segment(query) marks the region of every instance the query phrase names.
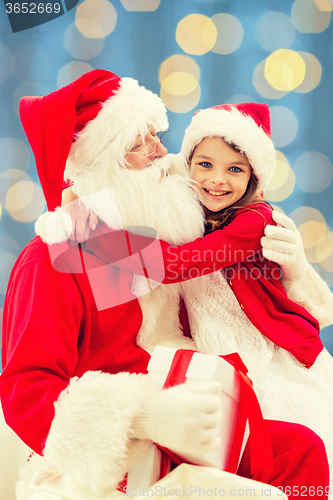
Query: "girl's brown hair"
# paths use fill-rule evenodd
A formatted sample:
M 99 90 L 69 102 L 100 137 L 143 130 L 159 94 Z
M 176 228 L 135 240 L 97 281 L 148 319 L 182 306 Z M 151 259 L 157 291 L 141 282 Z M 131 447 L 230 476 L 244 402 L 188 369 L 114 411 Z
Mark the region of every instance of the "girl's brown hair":
M 205 234 L 208 234 L 218 229 L 221 229 L 229 224 L 235 216 L 237 211 L 245 208 L 249 205 L 255 203 L 264 203 L 267 205 L 272 206 L 261 198 L 257 193 L 258 185 L 258 181 L 255 175 L 252 171 L 247 188 L 243 196 L 234 204 L 217 212 L 211 211 L 204 206 L 203 207 L 205 215 Z M 224 142 L 237 152 L 243 154 L 236 144 Z M 188 160 L 188 164 L 190 165 L 195 149 L 195 147 Z M 221 140 L 225 140 L 222 136 Z M 252 211 L 256 209 L 248 209 Z

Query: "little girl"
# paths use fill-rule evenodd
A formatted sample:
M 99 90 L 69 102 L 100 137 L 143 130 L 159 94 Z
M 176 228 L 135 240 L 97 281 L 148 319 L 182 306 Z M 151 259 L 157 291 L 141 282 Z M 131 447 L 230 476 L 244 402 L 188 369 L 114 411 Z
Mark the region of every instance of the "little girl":
M 318 349 L 317 340 L 318 324 L 311 315 L 288 299 L 281 285 L 279 268 L 262 257 L 261 252 L 255 253 L 266 224 L 271 224 L 271 208 L 260 196 L 267 183 L 275 163 L 273 159 L 268 106 L 248 103 L 234 106 L 220 106 L 200 111 L 195 115 L 185 134 L 181 154 L 188 159 L 191 178 L 198 183 L 206 218 L 206 234 L 222 228 L 226 236 L 224 251 L 233 254 L 237 238 L 253 241 L 253 255 L 241 254 L 233 257 L 237 263 L 207 276 L 185 282 L 181 284 L 192 336 L 199 351 L 211 354 L 226 354 L 237 351 L 249 370 L 249 375 L 253 382 L 264 390 L 262 409 L 265 418 L 301 423 L 311 428 L 324 440 L 330 464 L 332 484 L 333 457 L 333 359 L 326 349 Z M 309 356 L 313 362 L 310 367 L 305 358 Z

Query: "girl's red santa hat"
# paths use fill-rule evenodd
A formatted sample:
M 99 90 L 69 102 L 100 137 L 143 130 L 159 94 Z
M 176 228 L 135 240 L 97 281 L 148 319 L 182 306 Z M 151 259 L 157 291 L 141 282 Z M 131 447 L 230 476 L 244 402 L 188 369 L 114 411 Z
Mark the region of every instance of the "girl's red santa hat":
M 104 70 L 94 70 L 85 74 L 68 85 L 42 97 L 23 97 L 20 101 L 19 110 L 22 123 L 35 157 L 36 165 L 43 191 L 50 211 L 61 204 L 64 175 L 80 187 L 82 197 L 88 188 L 96 190 L 103 189 L 105 185 L 105 175 L 116 174 L 121 169 L 126 167 L 125 154 L 134 144 L 138 135 L 145 137 L 150 125 L 158 131 L 167 129 L 168 125 L 165 106 L 160 98 L 130 78 L 121 78 L 111 72 Z
M 206 137 L 222 137 L 226 143 L 236 146 L 240 153 L 245 154 L 252 167 L 254 173 L 258 180 L 258 187 L 259 191 L 263 191 L 267 185 L 275 167 L 276 161 L 275 149 L 271 139 L 270 116 L 269 108 L 266 104 L 250 103 L 238 103 L 240 104 L 221 105 L 206 109 L 197 111 L 194 115 L 190 124 L 186 130 L 182 145 L 181 154 L 189 158 L 198 144 Z

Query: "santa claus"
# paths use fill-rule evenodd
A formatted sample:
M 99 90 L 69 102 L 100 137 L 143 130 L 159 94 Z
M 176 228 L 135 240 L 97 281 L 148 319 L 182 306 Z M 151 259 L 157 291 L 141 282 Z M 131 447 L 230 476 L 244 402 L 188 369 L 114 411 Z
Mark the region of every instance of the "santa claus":
M 184 342 L 178 316 L 178 292 L 112 265 L 107 265 L 80 245 L 66 242 L 72 230 L 70 217 L 59 209 L 64 176 L 72 181 L 74 191 L 104 223 L 101 232 L 125 228 L 141 234 L 143 226 L 156 229 L 159 238 L 175 245 L 191 241 L 203 235 L 203 216 L 181 162 L 169 160 L 158 162 L 167 153 L 155 133 L 168 127 L 166 109 L 160 99 L 131 79 L 122 79 L 108 71 L 96 70 L 86 74 L 71 84 L 44 97 L 25 97 L 20 102 L 20 117 L 34 154 L 41 184 L 51 213 L 41 217 L 36 226 L 38 235 L 23 250 L 12 271 L 4 308 L 3 351 L 3 370 L 0 383 L 1 401 L 6 421 L 35 453 L 24 468 L 18 490 L 18 500 L 54 498 L 108 498 L 115 494 L 125 474 L 153 441 L 179 452 L 204 453 L 219 446 L 218 429 L 221 416 L 218 384 L 211 384 L 204 388 L 181 386 L 158 392 L 146 372 L 149 354 L 157 342 L 175 345 Z M 274 471 L 260 480 L 283 488 L 298 479 L 299 484 L 325 488 L 328 484 L 327 459 L 322 441 L 310 429 L 294 424 L 269 421 L 267 425 L 271 436 L 274 455 Z M 216 262 L 198 262 L 190 265 L 199 275 L 216 271 Z M 251 474 L 247 448 L 239 467 L 242 475 L 256 479 Z M 163 241 L 158 242 L 149 255 L 160 260 Z M 202 238 L 202 250 L 209 249 L 209 239 Z M 170 312 L 167 319 L 159 313 L 166 308 Z M 163 279 L 153 273 L 151 277 L 160 283 Z M 139 254 L 132 261 L 137 265 Z M 185 344 L 193 346 L 189 338 Z M 63 223 L 59 229 L 59 216 Z

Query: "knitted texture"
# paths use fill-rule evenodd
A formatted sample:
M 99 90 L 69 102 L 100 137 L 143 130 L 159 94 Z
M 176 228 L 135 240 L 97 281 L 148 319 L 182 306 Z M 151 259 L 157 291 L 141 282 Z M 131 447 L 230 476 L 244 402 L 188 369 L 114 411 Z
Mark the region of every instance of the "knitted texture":
M 333 436 L 332 432 L 333 412 L 333 359 L 325 348 L 319 355 L 313 366 L 309 369 L 304 368 L 289 352 L 276 346 L 257 330 L 247 318 L 221 272 L 217 272 L 208 276 L 182 283 L 182 290 L 188 314 L 192 334 L 199 351 L 215 355 L 238 352 L 249 370 L 249 375 L 253 382 L 265 391 L 262 404 L 263 416 L 268 419 L 284 420 L 303 424 L 315 431 L 324 441 L 330 465 L 333 473 Z M 331 472 L 331 484 L 333 480 Z

